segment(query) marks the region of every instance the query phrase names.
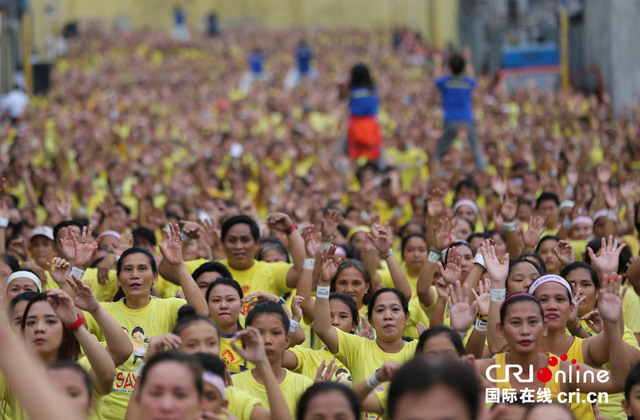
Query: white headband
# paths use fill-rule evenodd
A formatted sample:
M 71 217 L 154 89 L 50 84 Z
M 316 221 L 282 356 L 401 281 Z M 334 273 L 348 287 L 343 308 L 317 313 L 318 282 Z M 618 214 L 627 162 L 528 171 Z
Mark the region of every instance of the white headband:
M 559 210 L 561 210 L 564 208 L 568 207 L 573 208 L 574 206 L 574 202 L 570 200 L 566 200 L 566 201 L 561 202 L 559 206 Z
M 203 371 L 203 381 L 213 386 L 221 395 L 222 399 L 226 399 L 225 392 L 225 384 L 223 379 L 219 376 L 212 373 L 208 371 Z
M 6 281 L 6 290 L 8 290 L 11 282 L 19 278 L 27 278 L 33 281 L 37 285 L 38 292 L 42 292 L 42 284 L 40 279 L 34 274 L 30 272 L 26 271 L 16 271 L 9 276 Z
M 464 205 L 468 206 L 472 208 L 476 216 L 477 216 L 479 211 L 477 206 L 475 202 L 469 199 L 461 199 L 456 202 L 453 207 L 453 211 L 454 215 L 455 213 L 459 207 Z
M 608 213 L 608 210 L 604 209 L 600 210 L 599 210 L 594 214 L 593 219 L 594 222 L 601 217 L 607 217 Z
M 103 236 L 112 236 L 119 240 L 121 240 L 121 234 L 116 231 L 112 230 L 104 230 L 106 231 L 102 232 Z
M 571 225 L 572 227 L 580 223 L 588 224 L 589 226 L 593 226 L 593 221 L 590 217 L 586 216 L 579 216 L 572 220 Z
M 534 295 L 535 290 L 541 285 L 548 282 L 555 282 L 560 284 L 564 286 L 568 290 L 570 295 L 572 295 L 572 290 L 570 285 L 565 279 L 560 276 L 553 274 L 549 274 L 538 278 L 533 283 L 529 288 L 529 293 Z

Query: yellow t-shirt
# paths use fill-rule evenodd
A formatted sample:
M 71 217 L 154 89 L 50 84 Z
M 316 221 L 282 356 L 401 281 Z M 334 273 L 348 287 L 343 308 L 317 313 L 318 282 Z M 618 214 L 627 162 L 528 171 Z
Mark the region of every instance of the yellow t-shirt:
M 596 420 L 590 403 L 572 402 L 570 407 L 576 418 L 582 420 Z M 584 363 L 584 355 L 582 346 L 583 346 L 584 339 L 576 337 L 573 342 L 567 353 L 568 360 L 572 360 L 574 359 L 579 363 Z M 579 393 L 578 401 L 586 401 L 586 395 Z
M 220 355 L 231 375 L 234 375 L 251 369 L 255 367 L 252 363 L 244 360 L 231 346 L 231 342 L 235 334 L 224 334 L 220 333 Z
M 155 336 L 172 331 L 176 323 L 178 310 L 186 304 L 185 300 L 175 298 L 165 299 L 158 299 L 152 297 L 148 305 L 140 309 L 131 309 L 125 306 L 124 301 L 102 303 L 102 305 L 128 333 L 132 340 L 134 351 L 128 360 L 122 365 L 117 367 L 112 392 L 104 397 L 101 415 L 103 419 L 112 420 L 119 420 L 124 418 L 130 398 L 138 378 L 138 371 L 144 359 L 149 337 Z M 91 315 L 85 314 L 87 321 L 87 327 L 100 341 L 104 341 L 103 333 Z
M 88 418 L 91 420 L 102 420 L 101 412 L 103 404 L 104 395 L 99 393 L 93 383 L 92 388 L 93 395 L 95 399 L 95 405 L 94 409 L 92 413 Z M 91 369 L 91 365 L 89 359 L 83 356 L 78 361 L 78 363 L 88 374 Z M 102 344 L 106 349 L 106 342 L 103 342 Z
M 640 333 L 640 298 L 635 291 L 633 287 L 629 287 L 623 299 L 623 308 L 624 320 L 625 326 L 629 328 L 633 333 Z
M 116 293 L 118 289 L 116 270 L 110 270 L 108 280 L 105 285 L 100 284 L 98 280 L 98 269 L 94 268 L 88 268 L 85 272 L 82 281 L 91 287 L 92 291 L 99 302 L 103 302 L 110 301 Z
M 507 353 L 499 353 L 494 356 L 495 360 L 495 364 L 499 366 L 494 374 L 496 378 L 506 378 L 506 381 L 498 381 L 491 385 L 493 387 L 503 389 L 515 389 L 510 383 L 505 372 L 506 358 Z M 556 373 L 560 368 L 560 364 L 559 363 L 554 366 L 550 365 L 547 366 L 552 373 L 552 380 L 545 383 L 545 388 L 549 389 L 551 393 L 551 399 L 557 402 L 557 397 L 561 390 L 560 384 L 555 381 Z M 546 355 L 552 356 L 551 352 Z
M 303 375 L 315 381 L 318 369 L 324 359 L 326 367 L 330 363 L 333 358 L 336 358 L 335 364 L 337 365 L 337 369 L 332 380 L 333 381 L 341 383 L 350 387 L 352 386 L 351 374 L 344 364 L 339 361 L 332 353 L 325 349 L 314 350 L 298 345 L 287 349 L 297 357 L 297 365 L 292 371 Z
M 295 418 L 297 405 L 298 401 L 307 388 L 313 385 L 313 381 L 305 376 L 285 370 L 285 379 L 279 384 L 279 388 L 282 392 L 293 418 Z M 265 386 L 257 382 L 250 371 L 247 371 L 233 376 L 233 382 L 235 386 L 241 389 L 247 394 L 260 400 L 263 406 L 269 409 L 269 402 Z
M 237 270 L 229 266 L 227 260 L 223 260 L 219 262 L 223 264 L 228 268 L 232 275 L 233 279 L 239 283 L 245 296 L 256 291 L 262 291 L 276 295 L 281 296 L 292 290 L 286 284 L 286 277 L 289 270 L 293 265 L 282 262 L 269 263 L 262 261 L 255 261 L 252 267 L 246 270 Z M 186 262 L 187 268 L 191 274 L 201 265 L 209 260 L 200 259 Z M 242 314 L 246 315 L 250 309 L 250 306 L 244 306 Z
M 250 420 L 252 411 L 256 405 L 262 406 L 261 400 L 250 395 L 243 390 L 235 386 L 230 386 L 225 388 L 226 397 L 229 403 L 227 410 L 239 420 Z
M 371 340 L 344 332 L 338 329 L 335 329 L 338 335 L 339 351 L 335 356 L 351 371 L 353 383 L 357 384 L 365 380 L 370 376 L 387 361 L 392 361 L 403 364 L 410 360 L 414 357 L 417 341 L 405 342 L 403 348 L 397 353 L 387 353 L 381 350 L 375 340 Z
M 621 405 L 624 395 L 623 393 L 616 393 L 614 394 L 609 394 L 608 401 L 607 403 L 598 403 L 598 408 L 603 417 L 612 420 L 626 420 L 627 417 Z M 634 334 L 625 324 L 623 335 L 623 341 L 635 348 L 640 349 Z M 585 321 L 580 321 L 585 330 L 592 335 L 598 334 L 588 326 Z M 609 362 L 601 367 L 608 370 L 609 370 Z M 623 302 L 623 312 L 624 310 L 624 300 Z

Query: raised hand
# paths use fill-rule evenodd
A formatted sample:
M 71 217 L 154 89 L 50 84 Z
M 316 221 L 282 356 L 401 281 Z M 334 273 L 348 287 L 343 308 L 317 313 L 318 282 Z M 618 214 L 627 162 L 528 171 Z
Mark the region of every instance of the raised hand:
M 375 374 L 377 380 L 382 383 L 390 381 L 394 374 L 400 369 L 402 365 L 396 362 L 388 361 L 383 364 L 383 366 L 378 369 Z
M 468 330 L 474 322 L 476 318 L 478 304 L 474 300 L 473 304 L 469 304 L 469 288 L 467 284 L 461 285 L 459 281 L 456 281 L 455 285 L 448 285 L 451 321 L 451 326 L 454 330 L 462 332 Z
M 257 365 L 257 364 L 268 361 L 262 337 L 258 329 L 250 326 L 238 332 L 237 332 L 231 342 L 232 348 L 243 358 L 248 361 Z M 239 341 L 242 342 L 244 348 L 239 348 L 235 343 Z
M 508 185 L 505 179 L 497 175 L 496 175 L 491 178 L 491 186 L 495 193 L 499 196 L 503 196 L 507 193 L 507 189 Z
M 579 306 L 586 298 L 586 295 L 583 295 L 579 290 L 572 298 L 573 309 L 572 309 L 568 320 L 567 321 L 567 326 L 574 325 L 578 318 Z
M 161 252 L 165 261 L 172 265 L 179 265 L 183 263 L 182 248 L 183 239 L 178 224 L 168 224 L 169 230 L 163 230 L 163 241 L 159 246 Z
M 58 242 L 59 248 L 61 252 L 61 257 L 69 261 L 75 261 L 75 245 L 73 235 L 70 227 L 62 227 L 58 233 Z
M 500 209 L 500 213 L 502 217 L 505 222 L 511 222 L 515 221 L 517 212 L 517 198 L 512 196 L 503 196 L 503 200 Z
M 435 248 L 439 251 L 444 250 L 451 242 L 451 233 L 453 228 L 453 224 L 451 220 L 447 218 L 441 218 L 437 226 L 434 227 L 435 231 L 435 241 L 436 239 Z
M 330 255 L 331 249 L 324 251 L 321 257 L 321 275 L 319 281 L 328 285 L 335 276 L 337 272 L 337 267 L 334 266 L 332 255 Z M 335 247 L 332 246 L 334 254 L 335 252 Z
M 360 316 L 360 322 L 356 331 L 356 335 L 365 338 L 372 340 L 375 339 L 375 334 L 373 329 L 364 316 Z
M 490 293 L 491 283 L 489 279 L 479 281 L 478 290 L 471 289 L 478 307 L 478 311 L 483 314 L 488 315 L 489 311 L 490 303 Z
M 529 226 L 527 231 L 525 232 L 520 228 L 518 228 L 518 232 L 521 240 L 523 243 L 526 250 L 530 250 L 534 249 L 539 241 L 542 234 L 546 229 L 544 225 L 546 219 L 540 215 L 534 215 L 536 216 L 531 216 Z
M 586 314 L 582 317 L 580 319 L 585 321 L 588 326 L 595 332 L 599 335 L 604 329 L 604 322 L 598 310 L 593 310 Z
M 162 352 L 166 349 L 178 349 L 181 343 L 181 338 L 177 335 L 170 333 L 165 333 L 160 335 L 150 337 L 148 346 L 146 354 L 146 358 L 149 359 L 154 355 Z
M 419 336 L 423 334 L 428 329 L 423 323 L 419 322 L 418 322 L 416 326 L 418 333 Z
M 561 263 L 565 266 L 575 261 L 575 253 L 572 246 L 568 241 L 564 240 L 560 240 L 556 245 L 553 250 L 555 254 L 558 258 Z
M 507 252 L 503 258 L 503 262 L 501 263 L 496 254 L 494 245 L 492 244 L 491 240 L 487 239 L 481 243 L 480 251 L 485 261 L 486 269 L 491 281 L 492 285 L 501 286 L 496 288 L 503 288 L 509 273 L 509 255 Z
M 622 281 L 622 277 L 617 275 L 607 277 L 602 279 L 601 286 L 598 296 L 598 309 L 602 317 L 605 322 L 616 322 L 620 321 L 623 298 L 627 290 L 626 286 L 620 294 L 620 288 Z
M 307 258 L 315 258 L 320 248 L 321 233 L 314 233 L 314 225 L 309 225 L 303 230 L 302 236 L 305 242 L 305 249 Z
M 286 232 L 293 224 L 292 220 L 287 214 L 283 213 L 276 212 L 268 215 L 267 220 L 269 227 L 278 231 L 282 232 Z
M 53 309 L 55 313 L 64 325 L 69 325 L 74 323 L 78 319 L 78 315 L 75 309 L 72 299 L 67 293 L 60 289 L 47 290 L 47 300 Z
M 378 224 L 374 224 L 372 227 L 371 232 L 366 235 L 370 241 L 376 248 L 381 255 L 387 254 L 390 248 L 387 231 L 384 227 Z
M 182 231 L 186 236 L 192 239 L 199 239 L 203 232 L 203 228 L 199 223 L 187 220 L 180 220 L 180 223 Z
M 336 371 L 339 366 L 335 363 L 337 359 L 333 358 L 327 365 L 325 360 L 322 361 L 317 371 L 316 377 L 314 381 L 315 383 L 322 382 L 328 382 L 333 380 Z
M 75 256 L 74 263 L 76 267 L 84 270 L 89 267 L 97 252 L 99 243 L 100 243 L 104 235 L 100 235 L 95 240 L 92 235 L 93 230 L 93 226 L 89 225 L 88 227 L 83 227 L 80 237 L 79 237 L 72 231 L 75 250 Z
M 263 291 L 259 291 L 250 294 L 244 297 L 241 301 L 244 305 L 253 306 L 258 303 L 263 302 L 270 302 L 279 303 L 281 299 L 277 296 Z
M 292 319 L 298 322 L 302 319 L 303 313 L 301 306 L 301 305 L 304 301 L 304 297 L 297 295 L 292 298 L 291 306 L 292 318 Z
M 448 251 L 446 268 L 445 269 L 441 262 L 438 262 L 437 265 L 443 280 L 448 284 L 453 284 L 457 281 L 463 280 L 462 277 L 462 259 L 456 248 L 457 247 L 450 247 Z
M 618 245 L 618 240 L 610 235 L 607 239 L 603 238 L 601 240 L 601 247 L 598 253 L 596 255 L 591 248 L 586 248 L 591 261 L 591 265 L 602 275 L 617 273 L 618 269 L 619 257 L 622 250 L 626 245 L 625 243 Z
M 61 288 L 67 282 L 67 278 L 71 269 L 71 264 L 67 260 L 58 257 L 54 257 L 51 262 L 48 263 L 48 265 L 53 267 L 49 272 L 52 278 L 57 285 Z
M 441 217 L 445 210 L 444 196 L 444 192 L 439 188 L 433 188 L 427 196 L 427 216 L 434 219 Z
M 78 308 L 85 311 L 92 313 L 99 309 L 100 305 L 97 299 L 93 293 L 89 285 L 86 284 L 76 277 L 73 274 L 68 280 L 69 285 L 76 295 L 76 297 L 74 301 L 74 305 Z
M 321 228 L 322 238 L 332 238 L 340 224 L 344 219 L 340 211 L 332 209 L 328 209 L 325 213 Z

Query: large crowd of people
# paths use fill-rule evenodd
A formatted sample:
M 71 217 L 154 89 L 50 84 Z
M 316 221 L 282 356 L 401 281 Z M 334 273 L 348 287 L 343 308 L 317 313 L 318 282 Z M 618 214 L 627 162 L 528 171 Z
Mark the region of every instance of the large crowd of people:
M 174 38 L 162 33 L 82 33 L 56 63 L 47 96 L 32 97 L 21 112 L 2 115 L 0 151 L 0 414 L 3 419 L 336 419 L 623 419 L 640 413 L 640 108 L 631 107 L 616 115 L 606 94 L 586 96 L 574 90 L 548 91 L 530 85 L 514 91 L 495 90 L 488 75 L 474 76 L 468 51 L 432 48 L 411 32 L 323 31 L 273 31 L 242 29 L 211 37 Z

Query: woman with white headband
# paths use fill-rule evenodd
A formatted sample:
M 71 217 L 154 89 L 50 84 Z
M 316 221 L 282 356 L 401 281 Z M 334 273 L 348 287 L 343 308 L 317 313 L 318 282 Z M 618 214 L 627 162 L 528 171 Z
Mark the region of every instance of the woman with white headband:
M 24 270 L 17 271 L 11 274 L 6 280 L 4 290 L 5 294 L 5 298 L 7 302 L 11 301 L 14 297 L 21 293 L 29 291 L 42 292 L 42 283 L 38 276 L 30 270 L 22 269 Z

